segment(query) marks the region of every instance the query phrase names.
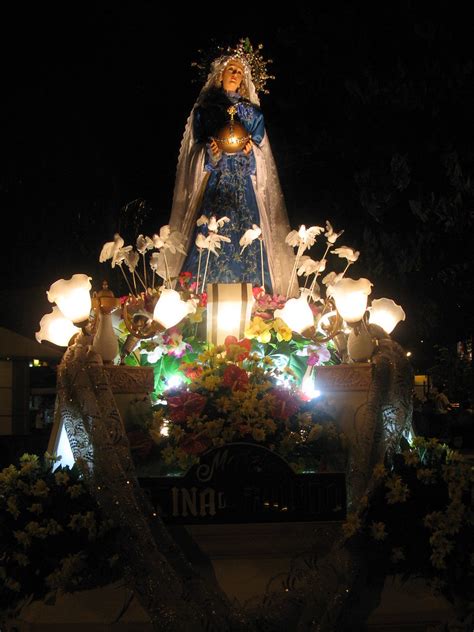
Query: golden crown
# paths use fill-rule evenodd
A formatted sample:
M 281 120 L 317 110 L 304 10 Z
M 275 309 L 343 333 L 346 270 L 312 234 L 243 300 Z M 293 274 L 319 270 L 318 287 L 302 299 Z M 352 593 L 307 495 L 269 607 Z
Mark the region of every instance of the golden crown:
M 261 43 L 255 49 L 248 38 L 241 38 L 235 47 L 227 46 L 228 47 L 218 46 L 205 52 L 201 50 L 197 51 L 201 54 L 201 60 L 192 63 L 192 66 L 198 69 L 201 79 L 205 80 L 210 70 L 212 62 L 231 58 L 238 59 L 245 66 L 249 69 L 256 91 L 261 93 L 268 94 L 266 87 L 267 81 L 276 78 L 267 71 L 267 65 L 272 63 L 271 59 L 265 60 L 261 53 L 263 46 Z

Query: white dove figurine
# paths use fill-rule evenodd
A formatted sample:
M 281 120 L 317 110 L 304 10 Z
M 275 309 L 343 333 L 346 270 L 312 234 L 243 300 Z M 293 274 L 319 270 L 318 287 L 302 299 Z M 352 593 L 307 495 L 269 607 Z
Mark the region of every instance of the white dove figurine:
M 242 246 L 241 255 L 247 246 L 248 246 L 256 239 L 260 236 L 262 232 L 260 227 L 256 224 L 252 224 L 252 228 L 245 231 L 245 232 L 238 243 Z
M 143 255 L 146 251 L 151 249 L 154 247 L 154 243 L 150 237 L 140 234 L 137 239 L 136 243 L 136 247 L 138 252 Z
M 160 228 L 159 234 L 154 234 L 152 237 L 153 246 L 157 249 L 160 249 L 164 247 L 170 235 L 171 231 L 169 225 L 166 225 Z
M 230 222 L 230 220 L 227 216 L 217 219 L 216 216 L 212 216 L 209 218 L 208 225 L 208 230 L 212 232 L 218 232 L 219 228 L 221 228 L 225 223 Z
M 124 240 L 118 233 L 114 233 L 114 240 L 110 242 L 106 242 L 103 246 L 99 258 L 99 262 L 104 262 L 112 258 L 112 268 L 115 264 L 114 257 L 118 250 L 120 250 L 124 245 Z
M 339 232 L 335 232 L 331 224 L 327 219 L 326 221 L 326 229 L 325 236 L 329 244 L 334 244 L 337 239 L 344 233 L 344 229 Z
M 355 263 L 359 257 L 360 252 L 346 246 L 342 246 L 330 252 L 331 254 L 335 254 L 342 258 L 346 258 L 348 262 Z
M 196 247 L 201 250 L 206 249 L 209 247 L 209 237 L 207 237 L 203 234 L 198 232 L 195 242 Z
M 315 273 L 324 271 L 327 262 L 326 258 L 319 261 L 315 261 L 309 257 L 307 257 L 299 268 L 297 272 L 299 276 L 303 275 L 308 276 Z

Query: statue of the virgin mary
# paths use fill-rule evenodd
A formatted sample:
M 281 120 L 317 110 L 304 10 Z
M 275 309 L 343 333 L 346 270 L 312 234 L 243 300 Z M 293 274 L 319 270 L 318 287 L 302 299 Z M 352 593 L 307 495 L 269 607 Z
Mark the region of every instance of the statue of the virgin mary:
M 195 277 L 200 261 L 199 247 L 211 226 L 205 223 L 213 217 L 218 220 L 224 216 L 229 221 L 219 222 L 219 238 L 223 238 L 219 245 L 218 256 L 210 254 L 206 282 L 218 283 L 248 282 L 255 286 L 265 285 L 266 291 L 281 294 L 286 293 L 293 264 L 293 253 L 284 240 L 289 231 L 288 217 L 258 97 L 269 77 L 259 49 L 254 50 L 246 39 L 213 61 L 210 72 L 187 121 L 179 155 L 170 223 L 172 230 L 179 230 L 185 237 L 187 256 L 178 254 L 172 265 L 170 272 L 173 277 L 183 271 L 191 271 Z M 260 238 L 241 242 L 243 235 L 252 228 L 254 237 L 261 230 Z M 198 233 L 202 233 L 200 242 L 196 245 Z M 199 218 L 201 227 L 195 226 Z

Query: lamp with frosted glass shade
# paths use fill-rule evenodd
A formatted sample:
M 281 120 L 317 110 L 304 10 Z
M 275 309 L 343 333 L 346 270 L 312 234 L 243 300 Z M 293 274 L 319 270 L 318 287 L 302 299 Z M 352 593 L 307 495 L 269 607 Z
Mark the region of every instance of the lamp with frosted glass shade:
M 52 310 L 53 311 L 43 316 L 39 324 L 40 330 L 35 335 L 37 341 L 41 343 L 44 340 L 49 341 L 59 346 L 67 347 L 72 337 L 76 334 L 80 332 L 80 329 L 74 326 L 70 319 L 65 317 L 57 306 L 53 306 Z
M 301 296 L 298 298 L 292 298 L 287 301 L 282 309 L 275 310 L 274 314 L 276 318 L 281 318 L 291 330 L 300 333 L 306 332 L 314 326 L 314 315 L 308 303 L 308 298 L 309 290 L 302 290 Z
M 90 277 L 84 274 L 75 274 L 68 280 L 61 279 L 52 284 L 47 294 L 48 299 L 51 303 L 55 302 L 64 316 L 70 320 L 75 324 L 82 327 L 88 323 L 91 309 L 91 301 L 90 292 L 91 288 Z
M 347 343 L 347 351 L 352 361 L 357 362 L 363 362 L 369 360 L 373 353 L 375 345 L 371 335 L 367 329 L 364 318 L 367 308 L 367 302 L 368 296 L 371 292 L 372 283 L 367 279 L 363 278 L 356 280 L 348 278 L 343 278 L 332 286 L 329 286 L 328 292 L 334 299 L 338 313 L 350 327 L 350 331 Z
M 334 285 L 328 287 L 328 294 L 334 298 L 336 308 L 340 315 L 349 325 L 357 323 L 361 321 L 367 309 L 367 302 L 368 296 L 371 292 L 372 283 L 367 279 L 363 278 L 356 280 L 348 278 L 343 278 Z
M 369 315 L 369 325 L 377 325 L 383 329 L 388 334 L 390 334 L 398 323 L 404 320 L 406 316 L 402 307 L 394 302 L 392 299 L 383 298 L 379 299 L 374 299 L 368 309 Z

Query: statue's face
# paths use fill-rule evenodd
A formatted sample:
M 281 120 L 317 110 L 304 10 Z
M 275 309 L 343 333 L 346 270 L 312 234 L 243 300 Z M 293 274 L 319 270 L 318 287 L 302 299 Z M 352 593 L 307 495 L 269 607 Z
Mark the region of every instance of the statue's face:
M 244 72 L 243 68 L 240 63 L 234 60 L 230 60 L 227 64 L 222 74 L 222 83 L 224 90 L 229 91 L 237 92 L 242 82 L 243 78 Z

